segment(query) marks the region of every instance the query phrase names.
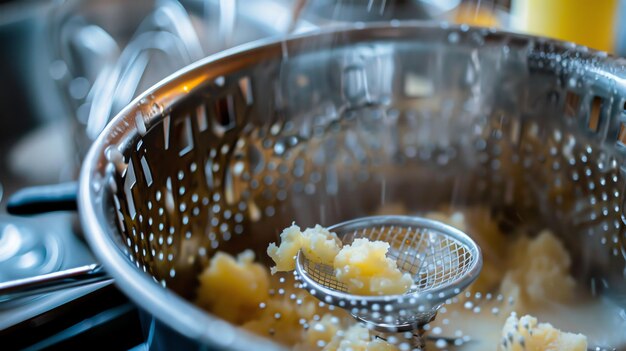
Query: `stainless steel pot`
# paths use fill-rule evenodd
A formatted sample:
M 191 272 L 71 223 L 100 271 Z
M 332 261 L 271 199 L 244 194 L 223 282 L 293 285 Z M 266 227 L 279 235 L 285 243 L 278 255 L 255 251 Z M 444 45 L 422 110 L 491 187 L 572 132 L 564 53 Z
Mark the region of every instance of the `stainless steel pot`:
M 399 203 L 415 213 L 442 207 L 486 206 L 509 223 L 531 229 L 550 228 L 560 237 L 574 259 L 573 276 L 595 294 L 611 297 L 620 308 L 626 307 L 624 187 L 626 62 L 576 45 L 485 29 L 406 23 L 391 25 L 361 25 L 243 46 L 208 58 L 167 78 L 123 109 L 98 138 L 85 159 L 80 178 L 78 206 L 87 241 L 117 285 L 146 312 L 150 347 L 253 349 L 276 349 L 278 344 L 246 332 L 199 309 L 191 302 L 199 273 L 217 249 L 235 253 L 250 247 L 262 261 L 267 243 L 274 240 L 281 229 L 295 221 L 304 226 L 320 223 L 326 225 L 370 214 L 384 204 Z

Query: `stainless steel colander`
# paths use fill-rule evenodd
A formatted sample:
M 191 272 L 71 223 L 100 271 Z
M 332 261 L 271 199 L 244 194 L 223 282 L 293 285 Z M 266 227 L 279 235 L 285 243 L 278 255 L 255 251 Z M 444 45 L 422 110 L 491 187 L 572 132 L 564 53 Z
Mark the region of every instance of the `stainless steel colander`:
M 408 24 L 356 26 L 250 45 L 212 57 L 169 77 L 123 110 L 96 141 L 84 162 L 79 189 L 79 209 L 88 242 L 118 286 L 152 317 L 145 325 L 153 347 L 192 348 L 201 345 L 247 350 L 277 347 L 269 340 L 246 333 L 192 305 L 197 276 L 217 249 L 235 253 L 250 247 L 264 261 L 266 245 L 293 221 L 305 226 L 326 225 L 372 214 L 383 205 L 398 204 L 417 212 L 449 207 L 486 206 L 507 223 L 536 229 L 551 228 L 564 242 L 574 259 L 573 274 L 591 293 L 609 296 L 621 307 L 626 307 L 624 186 L 626 72 L 623 61 L 576 45 L 482 29 Z

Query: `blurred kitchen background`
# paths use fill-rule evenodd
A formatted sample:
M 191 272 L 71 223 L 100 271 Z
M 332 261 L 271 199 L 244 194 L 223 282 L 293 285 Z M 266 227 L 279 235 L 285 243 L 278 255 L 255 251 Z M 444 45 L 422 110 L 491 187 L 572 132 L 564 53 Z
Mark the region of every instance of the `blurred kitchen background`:
M 258 39 L 283 36 L 343 23 L 402 20 L 420 20 L 477 25 L 530 33 L 563 39 L 622 56 L 626 55 L 626 26 L 618 19 L 626 17 L 626 0 L 473 0 L 187 0 L 86 0 L 80 1 L 0 0 L 0 206 L 0 283 L 92 263 L 93 258 L 82 242 L 75 216 L 69 212 L 26 217 L 9 216 L 4 210 L 7 197 L 18 189 L 29 186 L 65 182 L 75 179 L 83 156 L 91 142 L 118 111 L 144 90 L 176 70 L 211 54 Z M 106 340 L 111 349 L 141 349 L 144 340 L 138 328 L 136 309 L 106 280 L 89 286 L 17 299 L 0 298 L 0 339 L 11 348 L 83 348 L 96 340 Z

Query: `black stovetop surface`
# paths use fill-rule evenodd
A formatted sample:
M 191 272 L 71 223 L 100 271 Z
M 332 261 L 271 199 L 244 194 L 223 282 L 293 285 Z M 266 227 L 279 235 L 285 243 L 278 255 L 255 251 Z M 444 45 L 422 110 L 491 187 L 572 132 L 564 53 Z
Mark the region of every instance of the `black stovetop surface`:
M 0 336 L 3 350 L 85 350 L 96 349 L 119 350 L 141 349 L 144 341 L 140 325 L 138 310 L 112 283 L 104 287 L 72 301 L 1 331 Z

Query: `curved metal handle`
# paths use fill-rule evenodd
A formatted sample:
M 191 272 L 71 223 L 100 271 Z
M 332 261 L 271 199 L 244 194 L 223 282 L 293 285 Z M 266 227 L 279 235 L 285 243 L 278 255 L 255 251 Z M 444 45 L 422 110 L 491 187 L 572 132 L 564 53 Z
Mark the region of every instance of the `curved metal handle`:
M 20 190 L 15 193 L 8 199 L 7 206 L 7 212 L 16 215 L 30 215 L 58 211 L 75 211 L 77 208 L 77 196 L 78 186 L 76 182 L 69 182 L 60 184 L 31 187 Z
M 33 295 L 52 292 L 67 288 L 81 286 L 106 280 L 112 280 L 104 271 L 100 265 L 96 264 L 83 266 L 69 269 L 33 277 L 26 278 L 0 283 L 0 302 L 16 299 Z

